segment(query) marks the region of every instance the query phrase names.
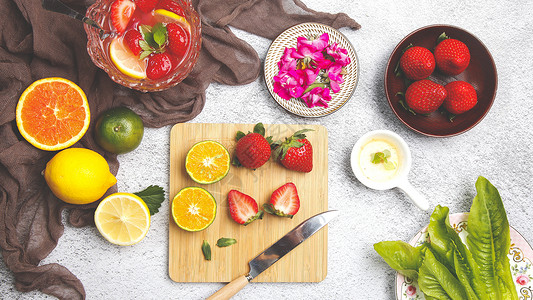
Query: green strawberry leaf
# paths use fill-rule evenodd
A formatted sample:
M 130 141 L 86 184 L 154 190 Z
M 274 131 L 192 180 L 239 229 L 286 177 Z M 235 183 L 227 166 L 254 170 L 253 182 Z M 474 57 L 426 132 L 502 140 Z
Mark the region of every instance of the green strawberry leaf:
M 449 35 L 448 37 L 444 31 L 437 39 L 436 44 L 437 45 L 441 42 L 446 39 L 449 39 Z
M 160 207 L 162 203 L 165 199 L 165 193 L 162 187 L 155 185 L 151 185 L 143 190 L 134 194 L 138 196 L 145 202 L 148 207 L 150 211 L 150 215 L 153 215 L 158 212 Z
M 303 129 L 301 130 L 300 130 L 294 133 L 293 136 L 296 139 L 302 139 L 306 138 L 305 132 L 313 131 L 315 130 L 309 129 Z
M 261 134 L 259 135 L 265 136 L 265 129 L 263 124 L 261 123 L 257 123 L 254 127 L 253 132 L 256 133 Z
M 238 131 L 236 135 L 236 141 L 238 141 L 246 135 L 246 134 L 241 131 Z
M 395 95 L 399 97 L 400 97 L 399 103 L 405 110 L 414 115 L 416 115 L 416 112 L 415 112 L 409 107 L 405 101 L 405 94 L 402 92 L 397 92 Z

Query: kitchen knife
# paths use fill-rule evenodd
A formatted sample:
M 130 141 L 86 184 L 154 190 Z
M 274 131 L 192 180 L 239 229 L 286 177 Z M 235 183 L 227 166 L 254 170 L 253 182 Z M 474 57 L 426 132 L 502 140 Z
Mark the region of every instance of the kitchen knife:
M 330 210 L 311 217 L 300 224 L 252 260 L 249 262 L 250 272 L 235 279 L 207 299 L 212 300 L 229 299 L 243 288 L 252 280 L 301 243 L 318 231 L 327 224 L 340 213 L 336 210 Z

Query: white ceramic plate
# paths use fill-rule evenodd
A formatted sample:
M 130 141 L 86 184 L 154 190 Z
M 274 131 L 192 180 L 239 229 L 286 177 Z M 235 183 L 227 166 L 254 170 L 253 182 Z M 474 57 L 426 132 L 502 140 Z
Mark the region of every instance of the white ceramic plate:
M 515 284 L 518 295 L 520 299 L 531 299 L 533 296 L 533 268 L 532 264 L 533 258 L 533 250 L 528 243 L 514 228 L 510 227 L 511 245 L 508 255 L 510 263 L 513 280 Z M 396 279 L 396 299 L 401 300 L 415 299 L 420 300 L 425 298 L 423 294 L 419 289 L 417 282 L 405 277 L 398 273 Z M 467 235 L 466 231 L 468 215 L 467 213 L 458 213 L 449 215 L 450 224 L 456 231 L 464 242 Z M 426 226 L 414 236 L 409 243 L 414 246 L 419 246 L 428 240 L 429 235 Z
M 344 35 L 335 29 L 329 26 L 317 23 L 302 23 L 286 30 L 279 35 L 272 43 L 267 53 L 264 65 L 264 74 L 265 82 L 271 95 L 277 103 L 290 112 L 300 116 L 309 117 L 321 117 L 333 113 L 342 107 L 352 96 L 358 81 L 359 65 L 356 53 L 352 45 Z M 348 51 L 348 55 L 351 59 L 351 63 L 346 66 L 347 74 L 343 75 L 344 82 L 340 85 L 341 89 L 338 93 L 332 93 L 332 98 L 328 103 L 328 108 L 318 107 L 309 108 L 303 101 L 294 98 L 286 100 L 278 96 L 273 90 L 273 77 L 279 74 L 278 62 L 282 56 L 286 47 L 296 47 L 297 39 L 300 36 L 309 36 L 320 35 L 324 33 L 329 33 L 330 43 L 337 42 L 340 46 Z

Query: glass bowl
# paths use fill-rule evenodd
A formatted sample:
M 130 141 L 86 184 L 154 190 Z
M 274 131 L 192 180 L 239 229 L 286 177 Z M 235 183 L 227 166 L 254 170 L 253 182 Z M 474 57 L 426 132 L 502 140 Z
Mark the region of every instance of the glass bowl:
M 198 58 L 201 46 L 201 24 L 199 16 L 188 0 L 171 0 L 182 8 L 185 19 L 190 23 L 190 36 L 191 42 L 190 49 L 180 63 L 171 74 L 157 80 L 152 80 L 148 78 L 138 79 L 130 77 L 119 70 L 112 61 L 108 54 L 108 49 L 110 41 L 117 36 L 113 29 L 109 18 L 111 5 L 116 0 L 97 0 L 94 4 L 89 7 L 86 13 L 86 17 L 90 18 L 100 25 L 103 29 L 111 32 L 111 35 L 102 40 L 99 36 L 99 30 L 86 24 L 84 26 L 88 38 L 87 49 L 88 53 L 95 65 L 104 70 L 110 77 L 114 81 L 126 87 L 138 90 L 145 92 L 158 91 L 164 90 L 176 85 L 187 77 L 195 64 Z

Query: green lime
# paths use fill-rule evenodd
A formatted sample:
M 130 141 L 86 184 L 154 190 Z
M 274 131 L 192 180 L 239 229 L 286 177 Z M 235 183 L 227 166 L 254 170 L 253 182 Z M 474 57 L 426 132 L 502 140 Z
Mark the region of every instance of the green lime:
M 103 112 L 98 118 L 95 125 L 95 140 L 104 150 L 117 154 L 121 154 L 129 152 L 137 148 L 141 142 L 144 132 L 144 126 L 140 117 L 134 112 L 128 108 L 124 107 L 116 107 Z

